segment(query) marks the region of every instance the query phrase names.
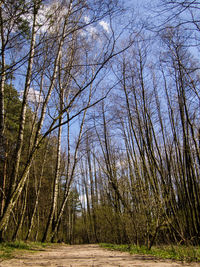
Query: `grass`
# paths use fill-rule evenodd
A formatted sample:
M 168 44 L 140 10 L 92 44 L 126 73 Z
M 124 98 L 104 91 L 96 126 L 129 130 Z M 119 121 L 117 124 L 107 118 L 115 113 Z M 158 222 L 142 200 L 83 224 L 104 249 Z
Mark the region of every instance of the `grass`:
M 16 253 L 21 251 L 27 251 L 32 252 L 40 250 L 50 245 L 50 244 L 47 243 L 31 242 L 15 241 L 17 242 L 6 242 L 0 243 L 0 260 L 13 258 Z
M 132 254 L 137 254 L 150 255 L 154 256 L 158 258 L 167 259 L 171 259 L 181 261 L 191 262 L 194 261 L 199 262 L 200 260 L 200 247 L 174 246 L 155 246 L 150 249 L 152 250 L 148 250 L 145 246 L 138 247 L 140 246 L 130 245 L 124 245 L 108 244 L 102 243 L 104 244 L 100 244 L 101 247 L 113 250 L 123 251 L 124 252 L 128 252 Z

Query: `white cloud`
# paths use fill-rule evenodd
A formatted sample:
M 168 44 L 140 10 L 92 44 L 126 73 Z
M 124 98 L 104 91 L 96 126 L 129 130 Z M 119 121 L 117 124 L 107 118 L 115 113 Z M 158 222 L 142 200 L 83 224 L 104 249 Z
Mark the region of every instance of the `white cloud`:
M 87 16 L 84 17 L 84 21 L 87 25 L 90 21 L 90 18 Z
M 89 29 L 87 29 L 89 33 L 91 36 L 95 36 L 97 33 L 97 29 L 95 27 L 91 26 L 89 27 L 87 28 Z
M 79 34 L 83 37 L 94 38 L 96 38 L 98 34 L 98 32 L 96 28 L 92 26 L 86 26 L 88 27 L 83 30 L 79 30 Z
M 98 27 L 92 26 L 93 25 L 88 25 L 87 27 L 79 31 L 80 35 L 84 37 L 88 36 L 88 38 L 97 38 L 99 35 Z M 103 29 L 105 31 L 108 33 L 110 32 L 110 28 L 108 23 L 107 22 L 102 20 L 102 21 L 99 22 L 99 24 Z M 84 16 L 83 20 L 87 25 L 90 21 L 90 18 L 88 16 Z
M 52 4 L 48 5 L 43 5 L 40 9 L 37 16 L 37 22 L 39 27 L 40 25 L 40 32 L 49 32 L 54 31 L 56 27 L 59 27 L 59 22 L 61 22 L 68 11 L 69 10 L 65 7 L 63 7 L 60 11 L 59 7 L 59 3 L 58 1 L 54 1 Z M 52 26 L 50 17 L 51 19 L 58 22 L 58 26 L 56 23 L 53 25 Z
M 28 101 L 32 103 L 42 103 L 43 101 L 43 97 L 39 91 L 35 90 L 32 88 L 30 88 L 28 94 Z M 25 92 L 21 91 L 20 92 L 20 99 L 24 98 L 23 97 L 23 93 Z
M 99 23 L 101 27 L 102 26 L 104 30 L 108 33 L 110 32 L 109 24 L 108 23 L 104 21 L 100 21 Z
M 35 90 L 32 88 L 30 88 L 28 95 L 28 101 L 35 103 L 39 103 L 43 102 L 43 97 L 39 91 Z
M 48 5 L 41 5 L 37 15 L 36 20 L 39 31 L 43 33 L 48 31 L 49 32 L 53 32 L 56 28 L 56 27 L 60 28 L 59 23 L 62 23 L 63 20 L 66 15 L 69 11 L 69 8 L 71 8 L 71 5 L 68 9 L 66 6 L 61 7 L 59 2 L 58 1 L 54 1 L 54 2 Z M 22 15 L 21 18 L 28 21 L 32 27 L 33 19 L 33 14 L 25 14 L 27 15 Z M 57 22 L 57 23 L 52 24 L 52 21 Z
M 79 29 L 79 34 L 83 37 L 87 36 L 86 35 L 86 31 L 85 31 L 81 29 L 80 31 Z

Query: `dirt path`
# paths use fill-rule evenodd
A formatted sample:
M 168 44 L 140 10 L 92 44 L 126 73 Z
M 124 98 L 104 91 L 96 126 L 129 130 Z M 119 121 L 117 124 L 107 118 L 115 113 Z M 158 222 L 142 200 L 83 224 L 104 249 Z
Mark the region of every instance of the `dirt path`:
M 42 266 L 69 267 L 81 266 L 82 267 L 86 266 L 105 267 L 111 266 L 122 267 L 127 267 L 131 266 L 138 267 L 174 267 L 185 266 L 200 267 L 200 263 L 185 264 L 176 262 L 173 262 L 169 260 L 157 260 L 150 256 L 130 255 L 127 253 L 123 253 L 115 251 L 109 251 L 101 248 L 97 245 L 85 245 L 69 246 L 64 245 L 34 253 L 25 253 L 21 255 L 16 256 L 15 259 L 0 262 L 0 267 L 8 267 L 6 266 L 14 267 L 18 266 L 23 267 L 27 266 L 34 267 Z

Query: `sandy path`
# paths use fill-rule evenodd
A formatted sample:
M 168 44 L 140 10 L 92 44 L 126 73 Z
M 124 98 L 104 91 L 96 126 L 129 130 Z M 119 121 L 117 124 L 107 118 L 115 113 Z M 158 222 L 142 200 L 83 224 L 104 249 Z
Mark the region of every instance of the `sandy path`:
M 200 267 L 200 263 L 185 264 L 176 262 L 173 262 L 169 260 L 157 260 L 150 256 L 129 255 L 128 253 L 124 253 L 115 251 L 109 251 L 101 248 L 97 245 L 85 245 L 69 246 L 64 245 L 34 253 L 25 253 L 21 255 L 16 256 L 15 259 L 0 262 L 0 267 L 5 267 L 7 266 L 14 267 L 18 266 L 23 267 L 28 266 L 33 267 L 44 266 L 67 267 L 83 266 L 108 267 L 106 266 L 127 267 L 131 266 L 140 267 L 174 267 L 185 266 Z

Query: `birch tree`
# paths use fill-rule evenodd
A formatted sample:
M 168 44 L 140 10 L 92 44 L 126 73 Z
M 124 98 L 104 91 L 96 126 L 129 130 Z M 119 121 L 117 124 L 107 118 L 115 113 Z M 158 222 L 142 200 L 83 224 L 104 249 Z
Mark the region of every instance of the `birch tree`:
M 28 176 L 32 163 L 45 139 L 49 134 L 64 125 L 67 124 L 75 118 L 86 111 L 91 106 L 93 106 L 102 99 L 97 97 L 92 100 L 90 104 L 86 101 L 83 107 L 73 109 L 76 105 L 81 97 L 88 96 L 92 84 L 96 83 L 94 89 L 98 85 L 97 78 L 104 73 L 109 62 L 113 57 L 127 49 L 132 43 L 131 39 L 127 46 L 120 49 L 117 46 L 117 39 L 121 36 L 123 31 L 116 37 L 113 31 L 108 31 L 109 23 L 106 29 L 102 28 L 98 23 L 104 18 L 111 22 L 116 10 L 119 11 L 112 1 L 106 1 L 95 3 L 82 1 L 78 2 L 72 0 L 66 3 L 57 2 L 46 6 L 44 2 L 34 1 L 32 6 L 30 19 L 31 31 L 31 40 L 29 46 L 28 60 L 27 65 L 23 65 L 26 69 L 26 78 L 24 82 L 24 86 L 21 115 L 19 123 L 19 130 L 16 149 L 14 154 L 15 164 L 13 165 L 12 180 L 10 187 L 10 191 L 6 201 L 6 205 L 1 217 L 0 230 L 5 231 L 8 225 L 10 215 L 20 196 L 27 181 Z M 75 33 L 77 37 L 78 52 L 75 57 L 81 57 L 80 61 L 76 60 L 71 63 L 73 70 L 70 74 L 70 78 L 73 82 L 73 91 L 70 95 L 69 101 L 63 104 L 58 113 L 52 105 L 56 90 L 56 83 L 58 80 L 59 66 L 63 53 L 73 39 Z M 30 91 L 32 88 L 42 96 L 38 113 L 37 126 L 34 133 L 33 144 L 23 169 L 19 171 L 20 162 L 22 153 L 22 147 L 24 139 L 24 128 Z M 43 28 L 40 23 L 41 13 L 45 8 L 49 11 L 50 5 L 54 5 L 54 10 L 44 18 L 45 23 Z M 99 30 L 101 29 L 104 45 L 98 39 L 98 34 L 94 34 L 94 29 L 93 24 Z M 80 45 L 80 41 L 87 45 L 87 53 L 83 53 L 84 46 Z M 93 45 L 89 45 L 88 39 L 93 42 Z M 96 43 L 98 49 L 93 49 Z M 63 119 L 65 114 L 71 114 Z M 56 206 L 56 196 L 53 206 Z M 53 51 L 53 55 L 49 54 L 50 50 Z M 79 61 L 82 67 L 78 66 Z M 55 208 L 52 214 L 55 215 Z M 58 159 L 60 153 L 58 150 Z

